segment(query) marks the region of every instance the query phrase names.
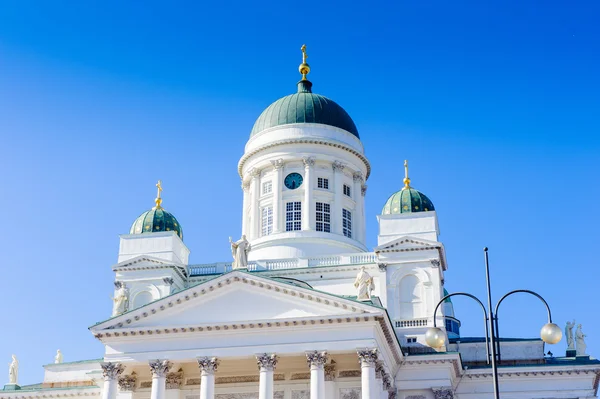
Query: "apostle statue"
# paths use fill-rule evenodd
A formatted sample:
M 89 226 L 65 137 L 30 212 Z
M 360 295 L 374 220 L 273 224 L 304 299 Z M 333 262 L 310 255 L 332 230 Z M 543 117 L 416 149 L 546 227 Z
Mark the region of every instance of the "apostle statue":
M 575 334 L 576 348 L 576 356 L 584 356 L 586 351 L 587 347 L 585 340 L 586 335 L 582 333 L 582 325 L 578 324 Z
M 363 301 L 371 299 L 371 291 L 373 291 L 375 287 L 374 284 L 373 279 L 365 269 L 365 266 L 361 266 L 360 270 L 353 285 L 357 288 L 357 299 Z
M 126 286 L 123 282 L 116 282 L 115 285 L 117 289 L 113 298 L 113 308 L 112 317 L 116 316 L 126 312 L 128 309 L 128 298 L 129 294 L 128 290 Z
M 567 322 L 566 325 L 565 330 L 565 334 L 567 342 L 568 348 L 567 346 L 567 350 L 574 350 L 575 346 L 573 336 L 573 329 L 575 326 L 575 320 L 572 321 L 574 322 Z
M 15 355 L 13 353 L 12 357 L 12 361 L 9 365 L 9 384 L 18 384 L 18 368 L 19 364 L 17 359 Z
M 247 268 L 248 264 L 248 254 L 251 249 L 251 245 L 247 240 L 245 235 L 242 235 L 241 239 L 235 242 L 233 242 L 231 237 L 229 237 L 229 243 L 230 241 L 232 255 L 234 260 L 232 264 L 232 269 L 236 269 Z
M 63 355 L 60 349 L 58 349 L 56 354 L 54 363 L 57 364 L 63 363 Z

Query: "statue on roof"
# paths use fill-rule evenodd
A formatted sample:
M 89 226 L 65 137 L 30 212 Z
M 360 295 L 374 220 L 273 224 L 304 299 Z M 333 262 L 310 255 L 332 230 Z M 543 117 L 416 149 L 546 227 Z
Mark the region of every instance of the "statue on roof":
M 574 322 L 567 322 L 566 324 L 565 331 L 565 335 L 567 342 L 567 346 L 568 344 L 567 350 L 574 350 L 575 346 L 573 336 L 573 329 L 575 326 L 575 320 L 572 321 Z
M 577 329 L 575 333 L 576 349 L 576 356 L 584 356 L 586 351 L 587 347 L 585 340 L 586 335 L 582 333 L 582 325 L 578 323 Z
M 128 300 L 129 292 L 125 284 L 122 282 L 117 281 L 115 284 L 116 289 L 114 298 L 112 298 L 113 302 L 113 308 L 112 317 L 125 313 L 128 309 Z
M 234 260 L 232 264 L 232 269 L 235 270 L 236 269 L 247 268 L 248 264 L 248 254 L 251 249 L 251 245 L 247 240 L 245 235 L 242 235 L 241 239 L 235 242 L 233 242 L 231 237 L 229 237 L 229 243 L 230 241 L 232 255 Z
M 56 354 L 54 363 L 57 364 L 63 363 L 63 355 L 60 349 L 58 349 Z
M 17 359 L 15 355 L 13 353 L 12 357 L 12 361 L 9 365 L 9 384 L 18 384 L 18 368 L 19 364 Z
M 357 288 L 357 299 L 361 301 L 366 301 L 371 299 L 371 293 L 375 288 L 373 280 L 369 273 L 365 271 L 365 266 L 361 266 L 360 270 L 353 285 Z

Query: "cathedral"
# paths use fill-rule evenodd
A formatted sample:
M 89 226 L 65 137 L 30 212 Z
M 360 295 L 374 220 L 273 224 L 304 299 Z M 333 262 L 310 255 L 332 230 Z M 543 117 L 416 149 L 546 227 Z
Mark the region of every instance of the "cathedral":
M 547 356 L 546 343 L 557 343 L 563 333 L 550 321 L 542 331 L 542 339 L 498 338 L 493 347 L 486 337 L 460 337 L 460 324 L 444 284 L 449 265 L 439 234 L 437 211 L 431 199 L 412 185 L 406 161 L 403 185 L 382 204 L 380 215 L 365 215 L 366 184 L 372 170 L 357 128 L 349 114 L 336 102 L 313 91 L 305 45 L 296 92 L 276 100 L 260 114 L 252 128 L 237 167 L 241 179 L 243 216 L 240 237 L 230 238 L 231 259 L 209 264 L 191 264 L 181 222 L 163 207 L 162 184 L 158 182 L 155 206 L 134 220 L 129 231 L 121 235 L 117 263 L 111 266 L 115 276 L 112 310 L 107 302 L 107 319 L 88 328 L 104 346 L 102 358 L 64 363 L 59 351 L 53 364 L 46 365 L 43 382 L 33 385 L 19 385 L 17 356 L 11 362 L 9 380 L 0 393 L 0 399 L 235 399 L 494 399 L 494 378 L 499 380 L 499 397 L 506 399 L 573 399 L 596 398 L 600 377 L 600 362 L 587 355 L 579 329 L 573 338 L 573 325 L 565 330 L 569 348 L 565 356 Z M 367 249 L 365 219 L 378 217 L 377 247 Z

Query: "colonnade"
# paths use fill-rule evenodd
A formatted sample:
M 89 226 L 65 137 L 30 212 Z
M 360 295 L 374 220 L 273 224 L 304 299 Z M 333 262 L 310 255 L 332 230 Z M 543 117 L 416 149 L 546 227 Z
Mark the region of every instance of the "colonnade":
M 361 371 L 361 385 L 362 399 L 372 399 L 395 398 L 395 391 L 392 387 L 390 378 L 379 358 L 377 349 L 371 348 L 357 350 Z M 310 399 L 331 399 L 333 393 L 326 389 L 326 374 L 328 355 L 326 351 L 313 351 L 305 353 L 310 371 Z M 274 399 L 274 371 L 277 366 L 279 358 L 275 353 L 266 353 L 255 356 L 259 370 L 259 399 Z M 200 388 L 200 399 L 215 399 L 215 377 L 220 361 L 217 357 L 202 357 L 197 359 L 201 375 Z M 171 362 L 167 360 L 156 360 L 148 362 L 152 374 L 151 399 L 166 399 L 166 378 L 172 366 Z M 102 394 L 102 399 L 116 399 L 119 383 L 119 379 L 125 368 L 123 364 L 107 362 L 102 364 L 104 380 L 104 388 Z

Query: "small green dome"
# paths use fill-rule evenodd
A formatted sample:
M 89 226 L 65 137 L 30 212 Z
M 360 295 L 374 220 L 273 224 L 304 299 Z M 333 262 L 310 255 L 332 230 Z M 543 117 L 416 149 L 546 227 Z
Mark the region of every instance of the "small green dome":
M 263 111 L 256 121 L 251 132 L 251 137 L 260 132 L 273 127 L 289 124 L 302 123 L 311 123 L 327 125 L 339 128 L 344 130 L 359 138 L 359 133 L 353 121 L 349 115 L 340 105 L 328 98 L 311 92 L 312 84 L 309 80 L 301 80 L 298 84 L 298 92 L 284 97 L 278 100 L 273 103 Z
M 183 232 L 180 224 L 174 216 L 159 206 L 143 213 L 133 223 L 130 230 L 130 234 L 140 234 L 156 232 L 175 231 L 183 241 Z
M 411 187 L 404 187 L 403 189 L 391 195 L 384 206 L 382 212 L 383 215 L 387 215 L 417 212 L 423 212 L 435 210 L 434 206 L 430 199 L 426 195 Z

